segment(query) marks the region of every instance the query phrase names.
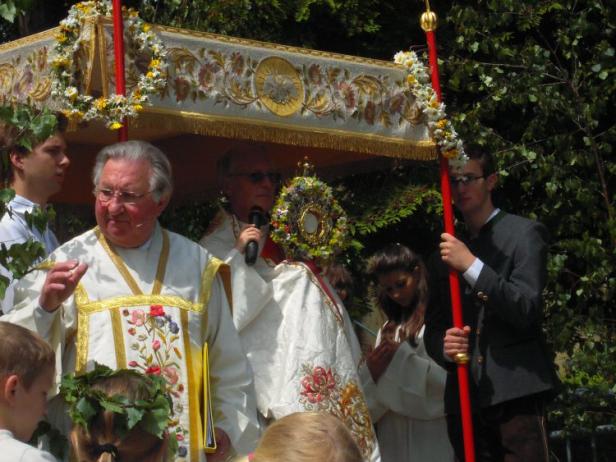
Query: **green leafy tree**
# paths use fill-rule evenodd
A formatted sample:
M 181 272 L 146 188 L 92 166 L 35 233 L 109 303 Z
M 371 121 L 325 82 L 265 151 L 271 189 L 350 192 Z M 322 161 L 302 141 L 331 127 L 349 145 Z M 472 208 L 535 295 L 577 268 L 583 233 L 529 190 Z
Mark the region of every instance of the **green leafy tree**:
M 454 2 L 446 14 L 441 38 L 446 101 L 456 114 L 457 125 L 466 141 L 497 154 L 502 174 L 502 203 L 507 209 L 538 219 L 547 225 L 552 235 L 549 259 L 549 279 L 545 294 L 548 333 L 557 351 L 564 353 L 560 371 L 571 402 L 576 401 L 578 406 L 560 409 L 565 415 L 560 421 L 571 430 L 579 429 L 579 422 L 596 425 L 599 421 L 616 423 L 614 401 L 605 401 L 602 409 L 580 410 L 577 388 L 588 387 L 588 396 L 615 391 L 616 357 L 612 354 L 615 343 L 614 327 L 616 308 L 612 302 L 616 291 L 616 235 L 615 206 L 616 166 L 613 153 L 616 137 L 616 126 L 612 111 L 616 104 L 615 81 L 616 76 L 614 34 L 616 26 L 613 3 L 598 1 L 501 1 Z M 605 374 L 597 374 L 595 367 L 600 356 Z

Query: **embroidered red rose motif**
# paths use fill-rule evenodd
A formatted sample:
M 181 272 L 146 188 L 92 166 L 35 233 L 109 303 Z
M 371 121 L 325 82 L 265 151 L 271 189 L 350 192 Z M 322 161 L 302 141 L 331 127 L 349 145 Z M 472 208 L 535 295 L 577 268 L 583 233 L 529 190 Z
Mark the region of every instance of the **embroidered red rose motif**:
M 313 369 L 312 373 L 306 376 L 301 380 L 302 388 L 301 394 L 311 403 L 318 403 L 328 398 L 332 390 L 335 389 L 336 384 L 334 376 L 330 368 L 328 369 L 318 366 Z
M 145 374 L 150 375 L 160 375 L 161 373 L 161 368 L 158 366 L 150 366 L 145 370 Z
M 163 316 L 165 315 L 165 313 L 162 305 L 151 305 L 150 308 L 150 316 L 154 317 Z

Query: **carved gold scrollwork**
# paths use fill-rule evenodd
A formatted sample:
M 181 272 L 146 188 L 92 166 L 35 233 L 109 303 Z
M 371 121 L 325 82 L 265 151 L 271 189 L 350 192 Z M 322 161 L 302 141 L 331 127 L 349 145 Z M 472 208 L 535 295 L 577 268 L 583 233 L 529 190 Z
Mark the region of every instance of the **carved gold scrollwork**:
M 51 89 L 51 82 L 49 78 L 43 77 L 36 83 L 28 95 L 35 101 L 43 101 L 47 100 L 50 95 Z
M 11 85 L 15 71 L 14 66 L 10 64 L 6 63 L 2 63 L 0 66 L 0 93 L 5 95 L 9 93 L 11 89 Z
M 255 84 L 257 95 L 264 106 L 276 115 L 284 117 L 292 115 L 300 109 L 304 98 L 304 87 L 299 73 L 290 62 L 278 57 L 270 57 L 262 60 L 257 67 L 255 74 Z

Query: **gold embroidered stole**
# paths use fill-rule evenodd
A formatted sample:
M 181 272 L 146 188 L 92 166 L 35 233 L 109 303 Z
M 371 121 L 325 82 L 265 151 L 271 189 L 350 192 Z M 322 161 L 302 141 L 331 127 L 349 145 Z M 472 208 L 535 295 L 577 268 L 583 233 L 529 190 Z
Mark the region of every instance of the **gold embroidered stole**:
M 215 439 L 213 435 L 214 423 L 209 382 L 209 368 L 207 343 L 203 347 L 195 348 L 190 340 L 189 327 L 189 312 L 202 313 L 202 330 L 207 329 L 207 308 L 211 294 L 211 288 L 217 274 L 221 275 L 226 293 L 230 300 L 230 290 L 228 266 L 218 259 L 211 258 L 201 276 L 201 285 L 197 303 L 195 303 L 178 296 L 161 295 L 169 254 L 169 238 L 167 230 L 162 230 L 163 242 L 151 295 L 145 295 L 131 275 L 121 257 L 106 240 L 100 229 L 96 227 L 94 232 L 99 242 L 130 289 L 131 295 L 102 300 L 90 300 L 84 286 L 80 282 L 75 291 L 75 301 L 77 309 L 77 348 L 76 373 L 85 371 L 88 358 L 89 328 L 89 316 L 94 313 L 108 311 L 111 318 L 117 368 L 124 368 L 128 366 L 127 362 L 122 321 L 122 310 L 134 307 L 159 305 L 178 308 L 181 326 L 181 334 L 184 347 L 187 381 L 189 426 L 191 432 L 189 453 L 191 461 L 199 461 L 201 451 L 212 452 L 216 450 Z

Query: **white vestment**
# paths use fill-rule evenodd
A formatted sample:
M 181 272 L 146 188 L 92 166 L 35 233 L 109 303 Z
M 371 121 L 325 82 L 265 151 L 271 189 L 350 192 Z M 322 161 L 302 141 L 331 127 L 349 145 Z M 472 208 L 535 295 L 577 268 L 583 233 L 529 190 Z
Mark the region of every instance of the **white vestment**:
M 170 429 L 176 432 L 179 445 L 176 461 L 204 461 L 210 422 L 208 418 L 208 402 L 214 420 L 213 425 L 227 432 L 234 448 L 242 454 L 253 450 L 259 436 L 252 374 L 231 319 L 230 311 L 221 276 L 228 268 L 198 245 L 179 235 L 165 231 L 157 224 L 151 239 L 136 250 L 109 246 L 97 227 L 75 238 L 58 248 L 50 257 L 51 261 L 78 260 L 89 265 L 74 294 L 53 313 L 48 313 L 38 306 L 40 291 L 46 276 L 46 271 L 35 271 L 24 278 L 16 285 L 16 309 L 2 319 L 17 323 L 36 331 L 49 341 L 56 352 L 58 382 L 63 374 L 90 369 L 95 361 L 113 368 L 131 368 L 150 374 L 163 375 L 167 380 L 175 411 Z M 208 381 L 207 362 L 212 382 Z
M 284 262 L 276 264 L 259 256 L 253 267 L 245 265 L 244 256 L 233 248 L 241 225 L 232 215 L 220 212 L 201 242 L 213 255 L 223 259 L 231 266 L 232 280 L 233 320 L 254 372 L 258 409 L 266 419 L 277 419 L 298 411 L 326 411 L 339 417 L 349 428 L 367 460 L 381 460 L 358 374 L 361 351 L 344 306 L 327 281 L 318 277 L 303 263 Z
M 448 437 L 443 398 L 447 372 L 428 356 L 423 343 L 424 326 L 417 337 L 418 346 L 414 348 L 407 340 L 401 343 L 386 370 L 375 385 L 367 366 L 363 366 L 361 372 L 362 384 L 367 392 L 369 406 L 372 418 L 376 423 L 377 434 L 383 462 L 453 462 L 454 456 Z M 381 342 L 381 329 L 379 331 L 375 347 Z

